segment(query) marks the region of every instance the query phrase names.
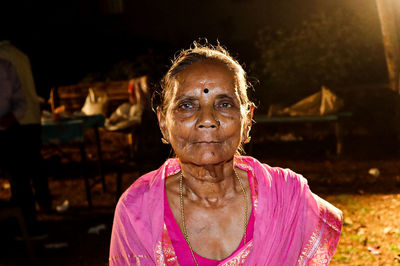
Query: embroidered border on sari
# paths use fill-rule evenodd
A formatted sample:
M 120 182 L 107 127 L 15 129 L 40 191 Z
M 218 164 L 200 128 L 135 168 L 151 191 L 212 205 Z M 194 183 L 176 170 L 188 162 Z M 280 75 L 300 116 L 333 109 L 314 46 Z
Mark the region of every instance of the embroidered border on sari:
M 156 252 L 158 256 L 157 261 L 157 265 L 179 265 L 176 255 L 165 224 L 164 223 L 164 228 L 162 238 L 162 243 L 157 246 L 161 249 L 163 254 L 159 254 L 159 252 Z M 253 246 L 253 241 L 250 241 L 233 257 L 228 260 L 221 263 L 220 266 L 224 266 L 243 265 L 247 257 L 251 251 Z
M 251 178 L 250 188 L 252 193 L 251 193 L 253 208 L 254 206 L 254 210 L 257 210 L 258 204 L 258 182 L 256 178 L 255 179 L 255 174 L 253 168 L 236 157 L 235 158 L 235 166 L 241 169 L 251 173 Z
M 126 254 L 124 255 L 120 255 L 109 257 L 109 261 L 114 261 L 119 259 L 126 258 L 131 259 L 129 258 L 134 258 L 136 259 L 136 263 L 137 265 L 141 265 L 140 259 L 146 258 L 150 258 L 150 257 L 146 255 L 130 254 Z
M 247 243 L 238 254 L 231 258 L 227 261 L 224 261 L 218 265 L 222 266 L 233 266 L 244 265 L 245 262 L 247 257 L 251 251 L 253 246 L 253 241 L 251 241 Z
M 156 254 L 157 265 L 179 265 L 172 243 L 167 230 L 166 224 L 164 222 L 161 240 L 157 245 L 155 254 Z M 165 179 L 180 172 L 181 171 L 180 166 L 178 160 L 171 160 L 167 166 L 164 174 L 163 175 L 163 179 Z
M 161 240 L 159 241 L 158 241 L 157 245 L 156 245 L 154 253 L 155 253 L 156 265 L 164 266 L 165 265 L 165 261 L 164 254 L 162 248 L 162 240 Z
M 177 257 L 174 250 L 171 239 L 170 239 L 165 222 L 164 225 L 163 232 L 162 234 L 161 247 L 163 255 L 164 263 L 161 265 L 179 265 L 178 262 Z
M 318 225 L 316 229 L 311 236 L 307 244 L 303 250 L 298 260 L 298 265 L 328 265 L 336 249 L 337 244 L 340 236 L 341 224 L 341 220 L 332 212 L 327 208 L 320 208 L 320 219 Z

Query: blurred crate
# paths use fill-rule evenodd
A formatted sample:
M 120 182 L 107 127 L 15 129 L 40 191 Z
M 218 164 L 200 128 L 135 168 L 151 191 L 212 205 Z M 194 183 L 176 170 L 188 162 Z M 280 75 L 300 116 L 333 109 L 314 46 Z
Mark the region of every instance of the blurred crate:
M 92 88 L 95 93 L 105 93 L 108 97 L 107 116 L 113 112 L 122 103 L 129 101 L 130 94 L 129 91 L 130 87 L 136 88 L 145 95 L 148 94 L 147 76 L 141 76 L 143 77 L 135 78 L 130 80 L 101 82 L 85 83 L 80 83 L 71 85 L 55 87 L 51 89 L 50 101 L 53 112 L 57 107 L 64 106 L 67 113 L 72 113 L 80 111 L 84 104 L 90 88 Z

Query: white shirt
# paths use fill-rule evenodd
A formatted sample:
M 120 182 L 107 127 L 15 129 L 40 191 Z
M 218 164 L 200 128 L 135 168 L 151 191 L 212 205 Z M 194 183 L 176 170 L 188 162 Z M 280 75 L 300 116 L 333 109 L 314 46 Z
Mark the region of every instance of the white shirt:
M 8 41 L 0 41 L 0 57 L 8 61 L 13 65 L 16 70 L 24 91 L 26 100 L 26 111 L 23 117 L 17 118 L 20 124 L 40 124 L 40 120 L 41 116 L 40 111 L 40 106 L 34 83 L 30 62 L 28 57 L 21 51 L 14 46 Z
M 8 61 L 0 59 L 0 118 L 12 112 L 16 118 L 16 119 L 20 119 L 24 117 L 26 110 L 26 101 L 25 94 L 21 86 L 21 84 L 15 69 L 12 64 Z M 0 126 L 0 131 L 5 129 Z

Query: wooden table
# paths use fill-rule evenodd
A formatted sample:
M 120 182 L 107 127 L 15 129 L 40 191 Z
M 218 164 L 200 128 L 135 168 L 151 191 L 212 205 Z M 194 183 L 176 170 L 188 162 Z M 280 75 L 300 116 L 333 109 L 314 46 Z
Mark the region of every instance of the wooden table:
M 256 115 L 254 118 L 255 122 L 254 126 L 256 131 L 260 125 L 273 124 L 277 124 L 277 125 L 281 124 L 302 123 L 333 123 L 335 132 L 336 140 L 336 154 L 339 155 L 342 153 L 343 143 L 343 121 L 347 118 L 351 117 L 353 113 L 347 112 L 342 112 L 336 114 L 317 116 L 296 116 L 290 117 L 286 116 L 280 117 L 269 117 L 266 115 Z M 252 153 L 253 149 L 253 142 L 250 142 L 249 152 Z
M 100 177 L 104 192 L 106 189 L 104 174 L 104 169 L 101 148 L 100 138 L 98 128 L 104 126 L 105 119 L 103 115 L 94 115 L 90 116 L 76 116 L 65 119 L 62 119 L 58 121 L 42 121 L 42 143 L 50 143 L 54 144 L 66 142 L 77 142 L 80 144 L 80 148 L 82 164 L 86 172 L 87 167 L 86 154 L 84 139 L 84 134 L 87 129 L 93 129 L 95 133 L 98 161 L 98 166 Z M 89 183 L 89 177 L 87 172 L 84 176 L 88 205 L 92 208 L 91 191 L 91 187 Z

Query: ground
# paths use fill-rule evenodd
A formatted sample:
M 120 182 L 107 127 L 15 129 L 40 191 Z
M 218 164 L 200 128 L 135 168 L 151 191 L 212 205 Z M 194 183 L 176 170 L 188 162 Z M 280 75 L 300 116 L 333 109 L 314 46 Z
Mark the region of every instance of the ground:
M 339 195 L 328 195 L 325 198 L 343 211 L 345 219 L 341 237 L 336 253 L 332 261 L 331 265 L 400 265 L 400 229 L 399 225 L 400 213 L 400 194 L 380 194 L 358 195 L 341 194 Z
M 280 149 L 280 154 L 271 148 L 268 153 L 256 153 L 255 157 L 273 166 L 288 167 L 307 177 L 310 186 L 313 191 L 343 211 L 344 222 L 341 239 L 331 265 L 400 265 L 400 176 L 400 161 L 399 157 L 380 154 L 365 156 L 365 151 L 350 152 L 339 157 L 324 153 L 310 153 L 303 150 L 298 154 L 287 156 Z M 83 178 L 78 175 L 58 177 L 50 176 L 50 189 L 54 199 L 53 208 L 68 200 L 70 206 L 65 212 L 49 211 L 39 211 L 39 219 L 49 233 L 49 238 L 34 242 L 39 265 L 108 265 L 108 252 L 114 208 L 116 201 L 115 193 L 116 183 L 116 174 L 111 172 L 106 175 L 107 191 L 103 192 L 100 184 L 94 185 L 92 192 L 94 208 L 89 209 L 86 202 Z M 0 258 L 0 265 L 27 265 L 24 243 L 13 240 L 2 225 L 1 232 L 4 236 L 0 241 L 0 247 L 3 252 Z M 140 174 L 136 171 L 124 173 L 122 187 L 127 188 Z M 7 199 L 10 195 L 7 179 L 0 177 L 0 198 Z M 368 173 L 371 168 L 377 168 L 380 174 L 375 176 Z M 100 229 L 97 234 L 88 232 L 93 227 Z M 50 163 L 53 157 L 45 155 Z

